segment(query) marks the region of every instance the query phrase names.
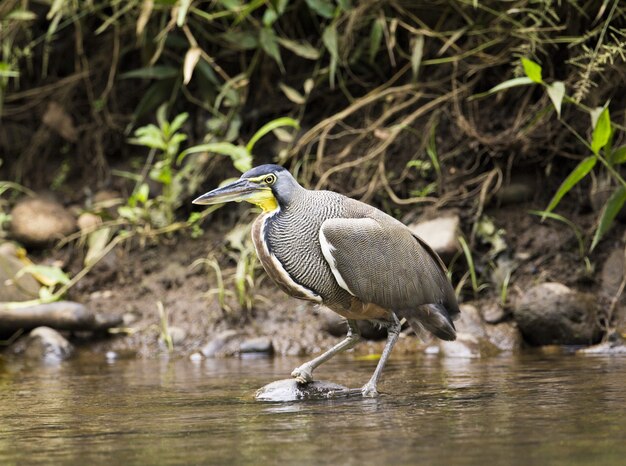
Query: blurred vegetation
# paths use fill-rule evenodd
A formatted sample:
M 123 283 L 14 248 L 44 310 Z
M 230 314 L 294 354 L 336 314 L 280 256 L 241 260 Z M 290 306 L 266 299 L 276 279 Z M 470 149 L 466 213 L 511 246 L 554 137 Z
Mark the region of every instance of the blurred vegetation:
M 587 196 L 594 190 L 608 193 L 593 230 L 576 235 L 585 251 L 596 246 L 624 204 L 626 191 L 622 165 L 626 160 L 624 140 L 626 97 L 626 5 L 618 1 L 530 0 L 492 1 L 468 0 L 397 1 L 303 0 L 177 0 L 50 0 L 46 1 L 6 0 L 0 5 L 0 153 L 2 177 L 35 189 L 52 185 L 73 200 L 89 199 L 98 190 L 124 186 L 124 204 L 96 228 L 116 227 L 128 235 L 169 233 L 185 227 L 199 234 L 201 221 L 208 213 L 189 213 L 187 199 L 256 163 L 273 161 L 290 167 L 306 186 L 333 189 L 375 204 L 396 215 L 415 204 L 462 206 L 473 224 L 462 248 L 470 266 L 473 292 L 480 288 L 471 257 L 486 203 L 517 171 L 557 178 L 556 186 L 545 185 L 553 197 L 540 216 L 553 219 L 564 196 L 574 188 L 578 196 Z M 249 272 L 237 272 L 237 300 L 250 307 Z M 249 245 L 241 244 L 238 252 L 243 271 L 251 268 Z M 93 240 L 96 258 L 113 236 L 109 230 L 105 239 Z M 508 275 L 501 292 L 505 297 Z

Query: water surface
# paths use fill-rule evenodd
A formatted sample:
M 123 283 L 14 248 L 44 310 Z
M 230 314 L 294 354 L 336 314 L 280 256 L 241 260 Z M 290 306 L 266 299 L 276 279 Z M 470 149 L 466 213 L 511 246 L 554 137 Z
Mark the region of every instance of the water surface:
M 626 465 L 626 358 L 564 355 L 526 355 L 476 360 L 429 357 L 393 357 L 379 387 L 384 396 L 374 400 L 355 398 L 309 402 L 261 403 L 252 398 L 257 387 L 286 376 L 301 360 L 288 358 L 207 360 L 196 363 L 189 360 L 105 360 L 102 356 L 82 357 L 58 365 L 28 366 L 18 362 L 0 362 L 0 464 L 300 464 L 437 464 L 456 465 L 539 464 L 566 465 L 577 464 Z M 348 354 L 323 366 L 315 376 L 354 387 L 365 383 L 376 362 L 355 360 Z

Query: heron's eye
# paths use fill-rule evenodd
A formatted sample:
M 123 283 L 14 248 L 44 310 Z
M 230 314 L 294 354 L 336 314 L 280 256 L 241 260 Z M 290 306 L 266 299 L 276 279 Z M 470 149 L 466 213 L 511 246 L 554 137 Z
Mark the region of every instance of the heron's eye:
M 270 174 L 264 178 L 264 182 L 268 185 L 270 185 L 274 184 L 276 180 L 276 176 L 274 174 Z

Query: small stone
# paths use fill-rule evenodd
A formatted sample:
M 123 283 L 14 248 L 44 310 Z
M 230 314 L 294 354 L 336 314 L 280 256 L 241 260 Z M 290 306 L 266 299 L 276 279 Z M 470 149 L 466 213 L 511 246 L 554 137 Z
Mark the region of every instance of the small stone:
M 47 245 L 76 231 L 77 226 L 74 218 L 59 202 L 39 197 L 25 199 L 18 202 L 11 211 L 11 231 L 13 238 L 26 245 L 39 247 Z
M 60 333 L 53 329 L 48 327 L 39 327 L 32 330 L 24 343 L 23 353 L 26 358 L 34 360 L 40 360 L 46 362 L 57 362 L 66 359 L 71 355 L 73 348 L 69 341 L 63 337 Z
M 98 226 L 102 224 L 102 220 L 100 216 L 91 213 L 85 212 L 87 213 L 83 213 L 78 217 L 77 224 L 81 232 L 90 232 L 96 229 Z
M 427 347 L 426 348 L 424 351 L 425 354 L 430 355 L 438 355 L 440 352 L 440 347 L 436 345 L 432 345 Z
M 418 236 L 423 240 L 446 262 L 450 260 L 459 250 L 458 235 L 460 220 L 459 215 L 441 217 L 428 221 L 415 223 L 409 226 L 412 233 Z
M 271 354 L 274 350 L 272 340 L 268 337 L 257 337 L 244 340 L 240 345 L 239 349 L 240 353 L 258 353 Z
M 201 349 L 201 353 L 207 358 L 215 357 L 221 355 L 223 355 L 231 351 L 225 351 L 227 346 L 230 341 L 234 339 L 240 335 L 240 333 L 234 330 L 227 330 L 218 334 Z
M 460 307 L 461 312 L 459 318 L 454 323 L 455 326 L 458 332 L 472 335 L 478 338 L 482 338 L 486 336 L 485 324 L 477 307 L 471 304 L 461 304 Z
M 481 308 L 482 312 L 482 316 L 485 322 L 491 324 L 497 324 L 505 320 L 507 316 L 503 308 L 498 304 L 493 302 Z
M 599 323 L 597 298 L 590 294 L 575 291 L 560 283 L 545 283 L 535 286 L 526 291 L 517 303 L 513 311 L 514 318 L 525 340 L 533 345 L 547 345 L 551 344 L 568 345 L 592 344 L 599 341 L 602 330 Z
M 521 349 L 523 342 L 521 334 L 515 325 L 510 322 L 507 322 L 496 325 L 485 326 L 488 340 L 497 348 L 501 351 L 508 352 L 515 352 Z
M 118 359 L 118 355 L 116 352 L 112 351 L 108 351 L 105 353 L 105 357 L 108 362 L 112 362 Z
M 197 352 L 193 353 L 189 356 L 190 361 L 191 361 L 194 363 L 198 363 L 202 361 L 203 357 L 203 356 L 201 353 Z

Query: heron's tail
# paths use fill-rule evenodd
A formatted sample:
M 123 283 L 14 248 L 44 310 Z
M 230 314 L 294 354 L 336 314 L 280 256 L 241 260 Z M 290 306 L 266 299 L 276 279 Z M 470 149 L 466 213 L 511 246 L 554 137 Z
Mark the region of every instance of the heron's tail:
M 429 304 L 407 311 L 402 311 L 397 313 L 400 317 L 404 317 L 415 332 L 421 338 L 425 337 L 426 330 L 442 340 L 452 341 L 456 339 L 456 330 L 451 317 L 447 310 L 443 305 L 437 304 Z

